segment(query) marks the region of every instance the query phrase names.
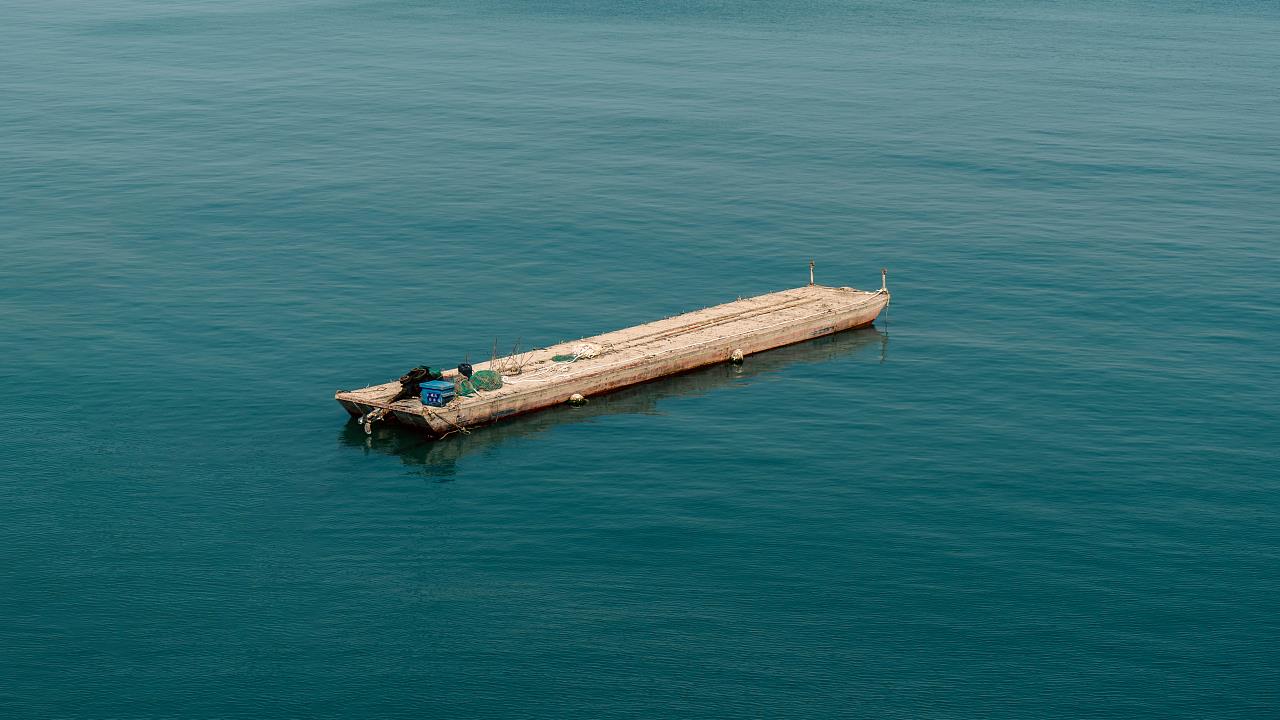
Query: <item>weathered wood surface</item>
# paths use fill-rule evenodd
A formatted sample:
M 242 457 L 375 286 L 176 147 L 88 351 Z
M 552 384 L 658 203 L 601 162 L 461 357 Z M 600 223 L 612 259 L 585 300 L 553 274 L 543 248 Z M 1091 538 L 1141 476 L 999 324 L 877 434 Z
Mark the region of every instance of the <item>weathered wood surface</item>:
M 522 355 L 522 372 L 505 380 L 502 388 L 457 398 L 444 408 L 426 407 L 416 398 L 389 403 L 400 388 L 399 381 L 336 393 L 335 398 L 355 417 L 377 409 L 387 410 L 390 416 L 438 436 L 565 402 L 575 393 L 589 397 L 714 363 L 728 361 L 735 348 L 750 354 L 837 332 L 870 325 L 890 300 L 888 291 L 871 292 L 814 285 L 748 298 L 621 330 L 540 349 Z M 597 355 L 566 363 L 552 361 L 553 356 L 570 355 L 585 344 L 597 349 Z M 513 366 L 513 358 L 500 358 L 492 363 L 497 369 Z M 490 361 L 473 365 L 476 371 L 490 369 Z

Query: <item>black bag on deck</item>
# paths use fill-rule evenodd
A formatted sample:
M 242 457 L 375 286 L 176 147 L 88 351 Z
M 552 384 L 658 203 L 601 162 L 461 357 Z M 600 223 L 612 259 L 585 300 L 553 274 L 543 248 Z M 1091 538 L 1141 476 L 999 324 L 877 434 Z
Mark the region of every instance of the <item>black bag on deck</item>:
M 407 398 L 419 396 L 421 392 L 420 383 L 428 381 L 442 379 L 442 373 L 432 372 L 429 366 L 420 366 L 412 369 L 399 378 L 402 388 L 392 399 L 391 403 Z

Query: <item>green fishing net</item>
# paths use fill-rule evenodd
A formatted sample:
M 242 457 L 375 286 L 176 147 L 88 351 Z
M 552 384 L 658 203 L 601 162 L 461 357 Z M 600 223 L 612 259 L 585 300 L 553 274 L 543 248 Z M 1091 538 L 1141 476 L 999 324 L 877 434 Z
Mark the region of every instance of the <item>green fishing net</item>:
M 503 386 L 501 375 L 497 372 L 489 370 L 481 370 L 473 373 L 470 379 L 459 377 L 455 378 L 456 393 L 461 396 L 470 396 L 481 390 L 496 390 Z

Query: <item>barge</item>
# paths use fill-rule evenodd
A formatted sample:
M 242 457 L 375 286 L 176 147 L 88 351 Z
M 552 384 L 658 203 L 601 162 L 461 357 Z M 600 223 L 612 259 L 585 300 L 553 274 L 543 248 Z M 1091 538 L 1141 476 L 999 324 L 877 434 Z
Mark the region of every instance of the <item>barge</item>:
M 420 376 L 406 375 L 402 380 L 336 393 L 335 400 L 370 433 L 373 422 L 393 421 L 413 426 L 437 438 L 552 406 L 584 402 L 592 397 L 716 363 L 741 362 L 749 355 L 835 333 L 870 326 L 891 299 L 882 273 L 882 286 L 877 292 L 813 284 L 735 301 L 628 328 L 430 375 L 439 380 L 424 382 L 420 394 L 417 387 Z M 428 392 L 428 387 L 459 387 L 457 393 Z M 491 379 L 488 383 L 471 382 L 480 377 Z
M 514 441 L 528 440 L 567 424 L 585 423 L 620 415 L 658 415 L 665 400 L 740 391 L 754 383 L 807 365 L 843 361 L 856 357 L 869 361 L 887 361 L 889 335 L 874 326 L 815 338 L 759 354 L 742 364 L 718 363 L 599 396 L 581 407 L 556 406 L 491 425 L 481 432 L 455 433 L 445 438 L 427 439 L 419 429 L 393 422 L 376 425 L 368 435 L 356 422 L 343 423 L 337 433 L 337 442 L 342 446 L 396 458 L 410 471 L 430 477 L 453 476 L 458 462 L 470 456 L 487 452 Z

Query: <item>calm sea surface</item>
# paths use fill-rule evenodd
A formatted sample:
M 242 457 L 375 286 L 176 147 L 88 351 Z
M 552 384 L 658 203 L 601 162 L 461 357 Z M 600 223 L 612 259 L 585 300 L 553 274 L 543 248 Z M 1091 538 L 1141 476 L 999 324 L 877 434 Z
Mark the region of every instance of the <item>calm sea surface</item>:
M 1274 2 L 394 1 L 7 2 L 0 12 L 0 715 L 11 718 L 1263 718 L 1280 714 L 1280 338 L 1280 8 Z M 387 380 L 420 362 L 445 367 L 501 349 L 572 339 L 806 281 L 811 256 L 821 283 L 876 288 L 884 265 L 895 302 L 874 328 L 750 358 L 740 372 L 721 366 L 436 444 L 381 426 L 367 439 L 332 400 L 333 391 Z

